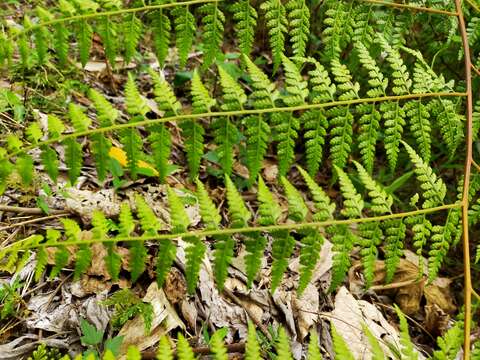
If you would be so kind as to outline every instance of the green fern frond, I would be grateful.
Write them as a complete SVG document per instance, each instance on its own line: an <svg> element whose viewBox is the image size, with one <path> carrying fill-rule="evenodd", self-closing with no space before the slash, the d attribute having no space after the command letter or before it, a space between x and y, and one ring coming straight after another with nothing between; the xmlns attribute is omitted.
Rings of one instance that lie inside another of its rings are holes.
<svg viewBox="0 0 480 360"><path fill-rule="evenodd" d="M226 70L222 66L218 66L218 70L220 77L220 83L222 87L223 93L223 98L224 102L221 106L222 110L227 111L242 110L244 105L247 101L247 97L244 90Z"/></svg>
<svg viewBox="0 0 480 360"><path fill-rule="evenodd" d="M83 132L87 130L91 126L91 122L90 118L86 115L81 107L73 103L70 103L68 108L68 112L70 120L76 132Z"/></svg>
<svg viewBox="0 0 480 360"><path fill-rule="evenodd" d="M289 58L282 54L281 58L285 73L285 90L287 91L287 95L281 98L287 106L295 106L300 105L304 103L309 94L308 86L307 81L304 80L298 68Z"/></svg>
<svg viewBox="0 0 480 360"><path fill-rule="evenodd" d="M362 162L368 173L372 172L374 167L376 144L378 139L378 135L380 127L381 114L378 110L375 104L363 104L358 106L357 107L357 111L362 114L359 121L360 125L360 133L358 136L358 146L360 151Z"/></svg>
<svg viewBox="0 0 480 360"><path fill-rule="evenodd" d="M398 265L403 254L403 249L404 247L403 242L405 238L406 234L406 227L401 219L395 219L386 221L382 224L383 226L385 237L385 257L386 279L387 284L392 281L394 277Z"/></svg>
<svg viewBox="0 0 480 360"><path fill-rule="evenodd" d="M96 90L91 87L88 92L88 96L92 101L95 108L97 114L97 118L102 127L106 127L111 125L115 123L119 115L118 110L114 108L110 102L106 100L102 94ZM58 134L62 134L63 130L59 130L61 131L57 131ZM49 123L49 131L50 129L50 121Z"/></svg>
<svg viewBox="0 0 480 360"><path fill-rule="evenodd" d="M245 351L245 360L256 360L261 359L260 352L260 346L258 342L257 337L255 326L249 320L248 326L248 330L246 346Z"/></svg>
<svg viewBox="0 0 480 360"><path fill-rule="evenodd" d="M434 360L444 360L455 359L461 349L463 340L464 332L463 326L461 321L457 321L443 336L439 336L437 339L438 350L434 351L432 358ZM472 352L472 359L477 359Z"/></svg>
<svg viewBox="0 0 480 360"><path fill-rule="evenodd" d="M255 30L256 28L258 15L256 9L250 4L250 0L239 0L232 4L231 9L235 23L234 27L237 35L238 42L239 42L238 46L242 54L247 56L250 54L255 38Z"/></svg>
<svg viewBox="0 0 480 360"><path fill-rule="evenodd" d="M282 326L278 332L278 336L276 345L277 357L278 360L293 360L292 354L290 348L289 340L285 330Z"/></svg>
<svg viewBox="0 0 480 360"><path fill-rule="evenodd" d="M300 128L300 124L299 119L293 114L288 112L278 113L280 112L271 114L271 120L274 130L274 138L277 142L277 154L279 175L282 176L286 175L295 159L295 146L298 136L298 132Z"/></svg>
<svg viewBox="0 0 480 360"><path fill-rule="evenodd" d="M279 95L277 90L275 84L270 81L267 75L260 70L252 61L247 55L243 55L243 60L246 65L248 73L251 77L253 90L250 99L252 100L252 104L255 109L260 109L267 108L275 106L275 101Z"/></svg>
<svg viewBox="0 0 480 360"><path fill-rule="evenodd" d="M246 226L252 215L249 210L248 210L242 197L238 191L235 185L228 176L225 176L226 196L228 204L230 222L232 227L242 227Z"/></svg>
<svg viewBox="0 0 480 360"><path fill-rule="evenodd" d="M308 348L308 352L307 359L310 360L321 360L323 359L321 354L320 351L318 342L319 338L317 333L314 329L310 334L310 339Z"/></svg>
<svg viewBox="0 0 480 360"><path fill-rule="evenodd" d="M71 184L74 184L80 175L83 161L82 145L74 140L76 139L66 139L63 143L65 150L65 162L68 169L68 177Z"/></svg>
<svg viewBox="0 0 480 360"><path fill-rule="evenodd" d="M130 14L128 14L123 22L123 37L125 49L124 59L128 65L135 54L139 41L143 31L143 25L140 19L138 19L134 12Z"/></svg>
<svg viewBox="0 0 480 360"><path fill-rule="evenodd" d="M93 31L92 27L86 20L82 20L75 23L75 32L78 45L78 49L80 61L84 68L90 57L90 51L92 43L92 39Z"/></svg>
<svg viewBox="0 0 480 360"><path fill-rule="evenodd" d="M112 67L115 67L116 62L116 58L118 51L118 32L117 25L110 16L105 16L100 19L97 27L97 31L102 41L105 52L106 58Z"/></svg>
<svg viewBox="0 0 480 360"><path fill-rule="evenodd" d="M370 350L372 354L372 360L386 360L386 358L383 350L380 344L378 339L374 336L367 325L363 324L362 323L362 327L363 331L367 337L368 341L370 345Z"/></svg>
<svg viewBox="0 0 480 360"><path fill-rule="evenodd" d="M463 116L459 115L455 109L455 104L450 99L441 99L435 102L431 102L430 108L432 116L436 118L436 123L438 123L444 141L449 149L450 157L453 157L456 152L456 150L462 140L463 134L464 121Z"/></svg>
<svg viewBox="0 0 480 360"><path fill-rule="evenodd" d="M180 113L182 107L169 83L165 80L164 76L153 70L150 70L149 73L152 79L154 86L154 90L155 100L160 110L165 111L167 115L176 115Z"/></svg>
<svg viewBox="0 0 480 360"><path fill-rule="evenodd" d="M402 359L411 360L418 360L418 353L414 349L414 347L409 335L408 326L407 322L404 315L397 305L394 305L395 310L399 318L400 336L401 351Z"/></svg>
<svg viewBox="0 0 480 360"><path fill-rule="evenodd" d="M273 69L273 73L276 73L282 60L281 58L285 51L285 35L288 31L288 22L286 14L286 9L280 0L266 0L259 6L265 14L266 24L268 31L270 46L272 51Z"/></svg>
<svg viewBox="0 0 480 360"><path fill-rule="evenodd" d="M292 49L294 56L299 57L305 56L307 44L310 32L310 12L309 8L304 0L290 0L286 3L285 8L288 14L289 30L290 41L292 45Z"/></svg>
<svg viewBox="0 0 480 360"><path fill-rule="evenodd" d="M330 198L327 195L323 190L305 170L298 166L296 167L302 176L313 198L314 204L316 211L312 218L316 221L325 221L332 218L334 212L336 207L335 203L331 202Z"/></svg>
<svg viewBox="0 0 480 360"><path fill-rule="evenodd" d="M82 274L86 272L90 265L92 258L92 253L89 245L85 244L80 244L79 248L76 252L75 258L74 279L78 280ZM70 219L66 218L61 220L64 227L65 235L68 241L76 241L81 240L81 229L77 223Z"/></svg>
<svg viewBox="0 0 480 360"><path fill-rule="evenodd" d="M157 352L157 356L156 359L159 360L174 360L173 355L172 349L171 348L170 343L166 335L162 335L160 339L158 348Z"/></svg>
<svg viewBox="0 0 480 360"><path fill-rule="evenodd" d="M26 154L19 157L16 162L16 169L21 179L23 185L26 187L30 186L33 180L34 174L34 163L33 159L30 155Z"/></svg>
<svg viewBox="0 0 480 360"><path fill-rule="evenodd" d="M305 151L307 168L310 174L313 175L317 173L321 164L323 155L323 150L327 133L328 121L323 110L311 110L303 113L299 120L305 130L304 136L305 140Z"/></svg>
<svg viewBox="0 0 480 360"><path fill-rule="evenodd" d="M301 243L302 246L300 252L300 276L298 284L297 292L300 296L308 285L310 281L318 261L320 257L320 252L325 239L318 229L313 228L305 231L306 235L302 238Z"/></svg>
<svg viewBox="0 0 480 360"><path fill-rule="evenodd" d="M282 184L284 188L288 203L288 210L289 218L296 222L303 221L306 219L308 213L308 209L302 196L298 191L283 175L280 179Z"/></svg>
<svg viewBox="0 0 480 360"><path fill-rule="evenodd" d="M362 259L363 270L363 274L365 279L365 288L369 288L372 284L374 279L375 263L377 260L378 252L377 248L380 246L382 239L382 231L379 223L375 222L368 223L362 223L358 225L358 229L361 243L361 248L360 252Z"/></svg>
<svg viewBox="0 0 480 360"><path fill-rule="evenodd" d="M423 161L421 157L406 143L402 142L408 153L411 160L415 167L415 172L417 179L420 183L420 188L423 190L422 195L425 200L422 206L424 209L434 207L442 204L446 194L446 187L442 180L435 175L431 167Z"/></svg>
<svg viewBox="0 0 480 360"><path fill-rule="evenodd" d="M68 60L69 44L70 30L62 24L54 27L54 44L55 52L57 56L60 66L63 67L66 65Z"/></svg>
<svg viewBox="0 0 480 360"><path fill-rule="evenodd" d="M163 9L159 9L158 11L153 13L152 30L154 46L155 46L155 53L159 62L160 66L163 67L168 54L171 37L171 23L170 19Z"/></svg>
<svg viewBox="0 0 480 360"><path fill-rule="evenodd" d="M391 212L391 208L393 204L393 200L392 196L385 191L385 189L372 178L361 164L355 161L353 161L357 169L360 179L367 190L369 195L372 200L371 209L373 213L378 215Z"/></svg>
<svg viewBox="0 0 480 360"><path fill-rule="evenodd" d="M234 159L234 145L238 142L239 138L239 131L229 117L223 117L217 119L212 126L214 130L214 136L215 142L218 146L216 150L218 154L219 158L219 162L222 168L224 174L231 176Z"/></svg>
<svg viewBox="0 0 480 360"><path fill-rule="evenodd" d="M171 13L174 17L175 30L176 36L176 45L178 49L179 58L180 62L180 67L185 67L190 51L192 47L195 33L196 25L195 18L186 6L179 6L172 9Z"/></svg>
<svg viewBox="0 0 480 360"><path fill-rule="evenodd" d="M410 119L410 129L412 133L416 140L418 148L423 160L428 163L430 159L431 153L431 127L429 118L430 114L428 110L428 107L423 104L421 100L416 101L411 101L407 103L404 107L405 113Z"/></svg>
<svg viewBox="0 0 480 360"><path fill-rule="evenodd" d="M341 191L344 198L343 204L344 208L341 210L341 214L349 218L356 218L361 217L362 212L364 205L362 197L358 194L356 189L353 185L350 179L346 173L338 167L334 166L337 175L338 175Z"/></svg>
<svg viewBox="0 0 480 360"><path fill-rule="evenodd" d="M131 211L129 204L126 202L122 202L120 206L120 208L118 228L119 237L129 237L134 230L135 228L135 224Z"/></svg>
<svg viewBox="0 0 480 360"><path fill-rule="evenodd" d="M353 360L355 359L350 350L347 344L341 335L337 332L336 328L335 328L332 323L331 328L331 332L333 343L333 349L335 353L336 357L336 358L344 360Z"/></svg>
<svg viewBox="0 0 480 360"><path fill-rule="evenodd" d="M54 256L54 262L55 264L50 273L49 277L52 279L59 275L61 271L68 263L70 255L67 249L63 246L59 246L56 250ZM52 229L48 229L46 235L48 244L52 244L57 243L61 235L60 231Z"/></svg>
<svg viewBox="0 0 480 360"><path fill-rule="evenodd" d="M196 358L192 350L187 341L182 334L178 334L177 350L177 355L179 359L180 360L195 360Z"/></svg>
<svg viewBox="0 0 480 360"><path fill-rule="evenodd" d="M125 101L127 112L133 116L138 115L145 116L148 111L149 113L149 108L147 103L145 99L141 95L135 83L134 77L132 73L128 73L128 78L125 87Z"/></svg>
<svg viewBox="0 0 480 360"><path fill-rule="evenodd" d="M250 184L254 182L259 173L262 166L262 162L266 154L270 137L270 127L262 115L252 115L254 116L249 116L244 119L245 128L244 133L246 137L246 164L249 171L249 180Z"/></svg>
<svg viewBox="0 0 480 360"><path fill-rule="evenodd" d="M159 177L160 182L164 183L166 179L168 172L169 160L171 152L172 143L170 131L168 129L164 124L157 124L149 127L150 134L149 134L148 138L151 144L152 154Z"/></svg>
<svg viewBox="0 0 480 360"><path fill-rule="evenodd" d="M135 199L136 209L137 214L141 228L144 234L153 236L157 235L162 226L159 221L152 209L141 195L137 195Z"/></svg>
<svg viewBox="0 0 480 360"><path fill-rule="evenodd" d="M190 220L185 210L184 205L181 199L171 187L167 186L167 190L168 200L170 211L170 221L171 231L174 233L181 233L186 232L188 227L190 223Z"/></svg>
<svg viewBox="0 0 480 360"><path fill-rule="evenodd" d="M228 355L223 340L226 334L226 328L223 328L218 330L211 335L210 341L211 351L213 352L213 356L214 360L228 360Z"/></svg>
<svg viewBox="0 0 480 360"><path fill-rule="evenodd" d="M205 47L203 61L203 69L208 68L217 58L221 52L221 48L223 37L225 18L225 14L221 11L217 2L204 4L198 9L202 15L203 33L203 41Z"/></svg>
<svg viewBox="0 0 480 360"><path fill-rule="evenodd" d="M222 219L220 215L218 210L210 197L204 186L202 182L197 179L195 181L197 188L197 194L199 205L199 209L202 220L205 225L206 229L217 229L220 224Z"/></svg>
<svg viewBox="0 0 480 360"><path fill-rule="evenodd" d="M358 241L357 239L346 225L337 225L326 228L327 232L331 235L331 240L333 247L334 254L333 259L331 283L329 289L331 291L335 290L343 281L351 265L350 258L350 252L352 251L353 247Z"/></svg>
<svg viewBox="0 0 480 360"><path fill-rule="evenodd" d="M260 175L258 178L258 192L257 196L260 203L258 207L258 221L260 225L264 226L273 225L277 223L280 218L282 214L282 210L278 204L278 202L274 199L272 194Z"/></svg>

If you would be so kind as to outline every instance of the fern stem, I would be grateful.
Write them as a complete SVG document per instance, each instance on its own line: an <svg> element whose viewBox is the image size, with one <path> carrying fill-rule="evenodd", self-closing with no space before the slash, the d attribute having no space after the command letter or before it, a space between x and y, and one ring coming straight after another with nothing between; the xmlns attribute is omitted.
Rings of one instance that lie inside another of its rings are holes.
<svg viewBox="0 0 480 360"><path fill-rule="evenodd" d="M480 13L480 7L477 5L471 0L466 0L466 3L470 5L474 10Z"/></svg>
<svg viewBox="0 0 480 360"><path fill-rule="evenodd" d="M461 0L455 0L456 9L458 14L459 31L461 36L464 53L465 75L467 99L466 114L466 124L467 128L466 143L466 151L464 175L462 202L462 226L463 230L464 284L464 309L465 313L464 328L464 359L470 359L471 311L472 293L473 289L471 277L469 230L469 220L468 218L469 204L470 178L473 159L473 94L472 89L471 56L468 35L463 14Z"/></svg>
<svg viewBox="0 0 480 360"><path fill-rule="evenodd" d="M377 5L409 10L423 12L453 16L458 16L457 12L453 12L445 10L438 9L427 7L423 7L405 4L400 3L396 3L378 0L360 0L358 1Z"/></svg>
<svg viewBox="0 0 480 360"><path fill-rule="evenodd" d="M173 3L150 5L139 7L127 9L114 10L102 12L92 13L77 15L61 18L53 19L48 21L42 22L35 24L30 27L19 32L14 34L11 38L13 40L22 35L30 32L42 27L73 21L89 19L101 17L120 15L130 13L134 13L138 12L162 9L179 6L186 6L198 4L217 2L224 1L222 0L192 0L186 1Z"/></svg>
<svg viewBox="0 0 480 360"><path fill-rule="evenodd" d="M354 104L404 100L437 97L463 97L468 95L466 93L458 92L439 92L437 93L425 93L378 97L374 98L362 98L347 100L335 101L317 104L307 104L289 107L273 107L261 109L254 109L227 111L222 111L190 114L178 115L156 119L151 119L114 125L66 134L30 145L8 155L8 159L44 145L48 145L70 139L100 133L104 133L134 127L138 127L170 122L179 122L189 120L196 120L207 117L242 116L278 112L290 112L350 105Z"/></svg>
<svg viewBox="0 0 480 360"><path fill-rule="evenodd" d="M460 203L448 204L430 208L379 216L337 220L333 220L284 224L263 226L256 226L207 230L201 230L171 234L161 234L152 236L124 237L97 239L72 240L55 243L42 243L28 246L25 248L30 249L44 247L52 247L81 245L97 243L107 243L130 242L152 240L160 241L178 238L199 237L211 237L221 235L229 235L242 233L263 232L268 232L284 230L295 230L307 228L321 228L334 225L348 225L360 223L384 221L385 220L403 218L416 215L436 212L451 209L459 208L463 205ZM9 247L18 248L18 243L29 239L25 239L11 244L4 249L4 253L8 253Z"/></svg>

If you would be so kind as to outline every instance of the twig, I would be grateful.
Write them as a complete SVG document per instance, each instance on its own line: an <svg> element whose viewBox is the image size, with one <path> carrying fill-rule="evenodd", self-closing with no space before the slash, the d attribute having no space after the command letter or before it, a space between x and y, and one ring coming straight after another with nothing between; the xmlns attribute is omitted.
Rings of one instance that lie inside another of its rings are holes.
<svg viewBox="0 0 480 360"><path fill-rule="evenodd" d="M477 5L471 0L466 0L466 1L472 8L478 12L480 12L480 7Z"/></svg>
<svg viewBox="0 0 480 360"><path fill-rule="evenodd" d="M471 57L466 27L462 9L462 4L461 0L455 0L456 9L458 14L459 26L464 52L465 74L467 101L467 110L466 117L467 121L466 152L464 176L462 200L463 244L463 263L465 276L464 281L464 307L465 311L464 330L464 359L470 359L471 311L471 299L473 290L471 278L469 238L469 223L468 219L469 201L469 193L471 170L473 158L473 100L471 70Z"/></svg>
<svg viewBox="0 0 480 360"><path fill-rule="evenodd" d="M62 212L55 215L52 215L38 218L32 219L2 227L0 227L0 231L3 231L22 226L34 223L42 222L43 221L61 217L68 215L70 213L64 212Z"/></svg>
<svg viewBox="0 0 480 360"><path fill-rule="evenodd" d="M234 303L244 309L248 316L254 323L257 328L262 332L265 337L271 341L272 341L272 338L266 327L256 319L254 315L249 308L245 307L239 298L228 289L224 287L223 291Z"/></svg>
<svg viewBox="0 0 480 360"><path fill-rule="evenodd" d="M45 213L42 209L38 208L19 207L15 206L5 205L0 205L0 211L7 212L19 213L31 215L41 215ZM53 210L49 210L49 214L53 215L64 214L65 214L65 210L51 209Z"/></svg>
<svg viewBox="0 0 480 360"><path fill-rule="evenodd" d="M472 159L472 164L480 173L480 165L473 160Z"/></svg>
<svg viewBox="0 0 480 360"><path fill-rule="evenodd" d="M362 0L362 2L378 5L397 8L402 9L406 9L414 11L425 12L437 14L441 14L451 16L457 16L457 13L445 10L437 9L433 8L416 6L412 5L384 1L376 0Z"/></svg>
<svg viewBox="0 0 480 360"><path fill-rule="evenodd" d="M368 289L374 291L378 291L394 289L412 285L419 283L423 280L416 278L415 279L409 280L393 283L382 285L378 285L372 286Z"/></svg>
<svg viewBox="0 0 480 360"><path fill-rule="evenodd" d="M475 65L471 64L472 70L474 70L475 73L479 76L480 76L480 71Z"/></svg>

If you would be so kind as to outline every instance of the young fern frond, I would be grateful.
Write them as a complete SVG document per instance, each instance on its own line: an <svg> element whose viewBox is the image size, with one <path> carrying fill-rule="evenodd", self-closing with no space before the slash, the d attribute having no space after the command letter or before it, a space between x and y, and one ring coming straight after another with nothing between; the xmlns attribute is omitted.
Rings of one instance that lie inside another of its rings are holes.
<svg viewBox="0 0 480 360"><path fill-rule="evenodd" d="M203 35L203 39L205 46L203 61L203 69L208 68L216 59L221 52L221 48L223 37L225 17L222 11L220 10L218 2L203 4L199 9L202 15L202 23L204 28Z"/></svg>
<svg viewBox="0 0 480 360"><path fill-rule="evenodd" d="M335 328L332 323L331 328L331 332L333 343L333 349L337 358L339 359L346 360L353 360L355 359L350 350L347 344L341 335L337 332L336 328Z"/></svg>
<svg viewBox="0 0 480 360"><path fill-rule="evenodd" d="M192 47L195 33L196 25L195 17L193 15L190 11L188 7L179 6L181 7L176 7L170 12L174 17L175 30L176 38L176 45L178 49L179 59L180 63L180 67L185 67L190 51Z"/></svg>
<svg viewBox="0 0 480 360"><path fill-rule="evenodd" d="M281 0L266 0L260 6L265 14L266 24L268 31L270 46L272 51L273 69L273 73L276 73L280 65L282 58L282 56L285 52L285 36L288 31L288 23L285 6L282 4Z"/></svg>
<svg viewBox="0 0 480 360"><path fill-rule="evenodd" d="M290 41L292 45L292 49L294 57L304 57L306 52L307 43L309 38L310 30L310 11L305 1L306 0L290 0L285 4L285 8L288 14L289 30Z"/></svg>
<svg viewBox="0 0 480 360"><path fill-rule="evenodd" d="M331 131L330 150L330 156L334 165L344 169L346 162L351 150L353 138L353 121L354 119L349 106L338 106L328 110L330 121ZM351 100L359 97L358 93L360 89L360 85L356 82L352 84L352 77L347 67L336 58L331 60L332 73L337 84L337 89L340 93L339 100Z"/></svg>
<svg viewBox="0 0 480 360"><path fill-rule="evenodd" d="M248 330L246 346L245 351L245 360L254 360L261 359L260 352L260 346L257 339L256 329L252 322L248 322Z"/></svg>
<svg viewBox="0 0 480 360"><path fill-rule="evenodd" d="M290 348L289 339L284 328L283 327L279 329L278 334L277 345L276 343L277 359L280 360L293 360L292 354Z"/></svg>
<svg viewBox="0 0 480 360"><path fill-rule="evenodd" d="M228 356L223 340L226 334L226 328L223 328L218 330L211 336L210 340L211 352L212 350L214 360L228 360Z"/></svg>
<svg viewBox="0 0 480 360"><path fill-rule="evenodd" d="M250 4L250 0L240 0L231 5L231 10L235 24L235 30L238 35L238 46L240 50L243 55L249 56L255 39L255 33L257 22L258 15L256 9Z"/></svg>
<svg viewBox="0 0 480 360"><path fill-rule="evenodd" d="M415 350L409 334L407 321L406 321L405 317L396 304L395 306L395 310L399 319L400 335L401 353L402 359L413 360L418 360L418 354Z"/></svg>

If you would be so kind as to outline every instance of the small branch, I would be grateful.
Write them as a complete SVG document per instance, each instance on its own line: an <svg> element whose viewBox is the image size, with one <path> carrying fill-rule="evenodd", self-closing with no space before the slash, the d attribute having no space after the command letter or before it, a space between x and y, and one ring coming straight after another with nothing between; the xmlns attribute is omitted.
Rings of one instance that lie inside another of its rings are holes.
<svg viewBox="0 0 480 360"><path fill-rule="evenodd" d="M375 0L361 0L359 1L364 2L376 5L391 7L402 9L406 9L414 11L424 12L452 16L456 16L459 15L455 12L444 10L426 7L415 6L406 4L389 2L385 1Z"/></svg>
<svg viewBox="0 0 480 360"><path fill-rule="evenodd" d="M471 67L474 72L479 76L480 76L480 69L478 69L475 65L471 64Z"/></svg>
<svg viewBox="0 0 480 360"><path fill-rule="evenodd" d="M24 214L29 215L42 215L46 213L42 210L43 209L37 208L20 207L14 206L4 205L0 205L0 212L8 212ZM66 214L65 210L60 210L54 209L49 211L50 216L51 215L55 215Z"/></svg>
<svg viewBox="0 0 480 360"><path fill-rule="evenodd" d="M11 40L14 40L18 37L22 35L33 31L39 28L66 22L82 20L103 17L121 15L129 13L134 13L138 12L156 10L173 7L180 6L186 6L198 4L218 2L223 0L193 0L191 1L187 1L172 3L165 4L149 5L141 7L100 12L77 15L49 20L50 21L41 22L19 32L10 37Z"/></svg>
<svg viewBox="0 0 480 360"><path fill-rule="evenodd" d="M21 222L2 227L0 227L0 231L5 231L13 228L44 221L69 215L69 213L67 212L61 212L54 215L47 216L28 220Z"/></svg>
<svg viewBox="0 0 480 360"><path fill-rule="evenodd" d="M471 342L470 338L471 332L471 306L473 287L472 288L470 257L469 228L468 214L469 206L469 197L471 169L473 161L473 103L472 82L471 69L472 69L470 49L468 39L468 35L462 10L462 4L461 0L455 0L456 9L458 14L459 30L461 35L464 54L465 77L467 98L466 122L467 126L466 149L462 202L462 219L463 241L463 257L464 275L464 307L465 311L464 330L464 359L470 359L470 348Z"/></svg>
<svg viewBox="0 0 480 360"><path fill-rule="evenodd" d="M307 104L290 107L274 107L262 109L254 109L230 111L225 111L209 112L197 114L190 114L178 115L156 119L151 119L139 121L112 125L112 126L97 128L84 131L67 134L33 144L8 155L6 159L10 159L15 156L43 146L61 142L67 139L76 138L101 133L105 133L134 127L149 126L155 124L193 120L197 121L203 118L207 118L231 116L242 116L278 112L291 112L350 105L368 103L373 103L389 101L395 101L439 97L464 97L468 94L459 92L440 92L438 93L427 93L377 97L375 98L365 98L335 101L317 104Z"/></svg>
<svg viewBox="0 0 480 360"><path fill-rule="evenodd" d="M399 288L416 284L420 283L423 279L414 278L416 279L409 280L393 283L382 285L378 285L372 286L368 289L370 290L377 291L389 290Z"/></svg>
<svg viewBox="0 0 480 360"><path fill-rule="evenodd" d="M231 235L252 232L269 232L281 230L295 230L309 228L322 228L334 225L347 225L370 222L376 222L407 217L416 215L432 213L462 207L462 203L457 203L453 204L449 204L436 207L411 211L372 217L367 217L352 219L332 220L316 222L293 223L267 226L254 226L238 228L229 228L210 230L199 230L173 234L160 234L153 236L125 237L94 239L87 239L71 241L65 241L54 243L39 243L25 245L29 249L43 247L48 247L69 246L83 244L83 245L97 243L110 243L143 241L155 241L170 240L178 238L199 237L199 238L210 237L220 235ZM13 250L18 249L18 243L23 242L29 239L24 239L8 245L3 249L4 253L8 253L10 246Z"/></svg>
<svg viewBox="0 0 480 360"><path fill-rule="evenodd" d="M480 172L480 165L473 160L472 159L472 164L477 170L478 171Z"/></svg>

